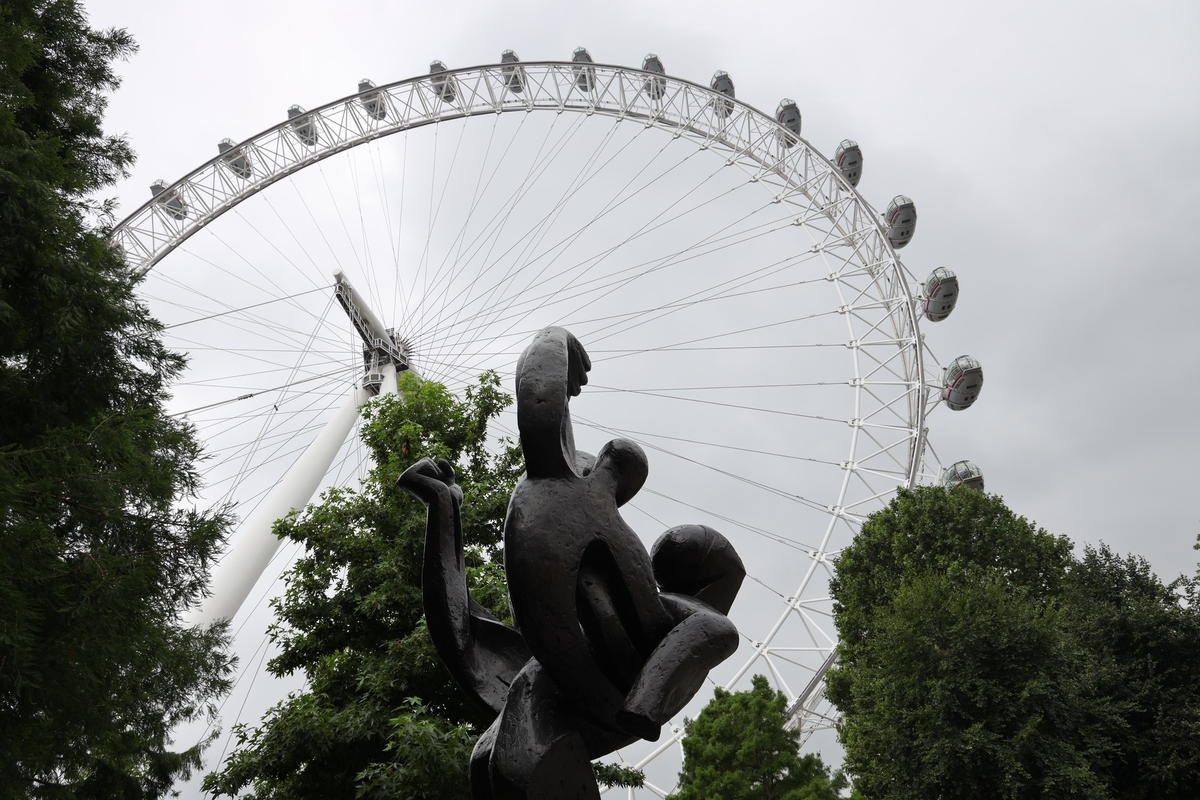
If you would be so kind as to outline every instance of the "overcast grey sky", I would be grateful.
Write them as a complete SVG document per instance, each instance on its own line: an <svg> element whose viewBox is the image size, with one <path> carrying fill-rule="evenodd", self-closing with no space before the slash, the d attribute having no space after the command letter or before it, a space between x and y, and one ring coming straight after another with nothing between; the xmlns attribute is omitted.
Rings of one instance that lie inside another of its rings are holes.
<svg viewBox="0 0 1200 800"><path fill-rule="evenodd" d="M951 321L927 329L942 362L967 352L983 361L987 384L976 407L956 415L940 409L931 426L942 459L972 458L1011 507L1054 533L1145 555L1162 577L1195 572L1200 515L1194 503L1200 424L1194 411L1200 380L1200 261L1190 240L1200 209L1200 6L1192 2L1153 3L707 2L308 3L275 4L219 0L182 6L106 0L88 6L94 25L128 27L142 48L121 70L125 83L110 104L106 127L127 134L140 160L118 191L124 214L144 203L153 179L175 180L213 156L219 138L243 139L280 121L293 102L311 108L351 93L364 75L382 84L425 72L435 57L454 67L494 62L509 47L526 60L568 58L574 46L586 45L598 62L639 66L646 51L659 53L669 74L704 83L716 68L730 71L741 99L770 114L781 96L796 98L804 115L804 137L828 155L848 135L863 144L866 161L862 193L879 209L897 192L914 197L920 216L916 237L901 255L919 277L941 264L959 272L963 295Z"/></svg>

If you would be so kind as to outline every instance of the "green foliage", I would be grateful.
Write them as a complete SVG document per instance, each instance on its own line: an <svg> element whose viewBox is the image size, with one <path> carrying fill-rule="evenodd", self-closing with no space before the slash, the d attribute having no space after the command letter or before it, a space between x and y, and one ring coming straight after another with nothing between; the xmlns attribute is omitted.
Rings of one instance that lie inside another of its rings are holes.
<svg viewBox="0 0 1200 800"><path fill-rule="evenodd" d="M832 590L840 636L838 664L827 674L828 696L845 714L841 735L856 789L866 798L995 797L1184 798L1200 783L1200 612L1195 581L1182 578L1164 586L1142 560L1087 548L1082 559L1074 560L1067 540L1048 534L1008 510L1000 499L968 489L928 488L900 493L890 506L872 517L839 560Z"/></svg>
<svg viewBox="0 0 1200 800"><path fill-rule="evenodd" d="M785 729L787 699L781 692L773 691L764 675L755 675L751 691L730 693L718 688L713 699L695 720L686 722L687 734L683 741L684 759L676 800L834 800L845 783L839 775L831 778L828 769L815 754L798 754L798 732Z"/></svg>
<svg viewBox="0 0 1200 800"><path fill-rule="evenodd" d="M1088 718L1078 702L1078 680L1054 613L1037 605L994 578L963 580L928 572L902 585L889 605L874 616L872 633L860 647L857 660L830 672L830 697L847 712L842 732L848 770L857 775L856 788L867 798L988 797L1105 797L1087 759Z"/></svg>
<svg viewBox="0 0 1200 800"><path fill-rule="evenodd" d="M641 788L645 781L645 776L643 771L618 765L605 763L593 763L593 770L599 785L626 788Z"/></svg>
<svg viewBox="0 0 1200 800"><path fill-rule="evenodd" d="M1135 799L1150 798L1194 798L1200 782L1200 590L1195 579L1181 578L1164 585L1151 571L1147 562L1137 556L1118 557L1105 546L1087 549L1071 571L1061 603L1066 630L1082 655L1079 670L1086 680L1088 696L1105 711L1103 731L1108 747L1097 768L1109 776L1113 797Z"/></svg>
<svg viewBox="0 0 1200 800"><path fill-rule="evenodd" d="M871 516L851 545L841 553L830 589L835 599L835 619L842 646L838 653L843 664L854 657L855 648L871 633L871 617L877 609L887 606L898 589L913 578L929 572L945 574L965 583L995 577L1038 603L1058 593L1071 560L1071 544L1066 538L1051 535L1011 512L999 498L968 489L947 492L932 486L912 491L901 491L887 508Z"/></svg>
<svg viewBox="0 0 1200 800"><path fill-rule="evenodd" d="M106 93L118 85L110 64L135 49L126 31L92 31L74 1L15 2L0 6L0 409L0 739L0 795L7 797L159 797L198 764L202 744L175 754L167 736L178 722L193 718L228 687L229 662L223 651L223 630L180 629L180 610L199 595L230 523L222 513L202 514L182 507L197 485L198 446L188 425L166 415L163 406L169 382L183 368L183 358L163 348L159 327L134 295L135 279L87 217L108 210L89 197L121 176L133 157L126 143L101 131Z"/></svg>
<svg viewBox="0 0 1200 800"><path fill-rule="evenodd" d="M498 454L487 450L487 425L511 400L500 390L497 375L488 372L460 401L438 384L401 374L401 396L379 398L364 409L363 439L376 463L360 491L332 490L298 517L279 522L275 531L304 545L305 553L285 576L287 590L275 606L279 621L270 634L282 650L268 667L277 676L302 670L309 688L273 708L257 729L239 728L237 748L220 772L206 777L205 789L232 796L250 788L256 798L466 797L467 761L476 735L492 721L454 684L431 643L422 616L420 577L425 528L425 507L395 485L402 470L424 456L451 460L464 493L463 530L472 597L503 619L508 616L507 595L498 558L507 501L523 467L519 449L509 441Z"/></svg>

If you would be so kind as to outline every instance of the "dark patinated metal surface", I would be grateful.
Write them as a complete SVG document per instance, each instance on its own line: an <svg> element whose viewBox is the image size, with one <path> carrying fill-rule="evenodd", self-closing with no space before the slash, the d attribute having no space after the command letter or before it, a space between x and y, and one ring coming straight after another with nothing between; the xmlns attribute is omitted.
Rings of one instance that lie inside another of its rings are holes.
<svg viewBox="0 0 1200 800"><path fill-rule="evenodd" d="M512 495L504 528L505 564L515 628L502 624L467 596L460 519L462 495L449 464L426 459L407 469L398 482L428 506L428 520L423 569L423 599L428 628L439 654L463 689L498 716L477 743L470 766L474 800L540 800L599 797L589 762L637 739L657 740L662 726L696 694L711 668L730 656L737 647L737 630L726 616L745 575L741 560L725 537L704 525L683 525L664 532L649 554L618 508L638 493L649 472L645 452L633 441L613 439L595 457L576 451L568 404L586 383L591 363L582 345L565 329L553 327L539 331L518 361L516 386L518 423L527 471Z"/></svg>

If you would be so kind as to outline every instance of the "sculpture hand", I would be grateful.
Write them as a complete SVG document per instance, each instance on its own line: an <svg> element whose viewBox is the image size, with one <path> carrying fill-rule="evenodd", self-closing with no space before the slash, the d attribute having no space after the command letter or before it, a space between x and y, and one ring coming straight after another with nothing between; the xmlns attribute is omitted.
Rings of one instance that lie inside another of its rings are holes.
<svg viewBox="0 0 1200 800"><path fill-rule="evenodd" d="M431 458L424 458L407 468L397 481L398 485L428 505L435 500L439 491L448 490L456 504L461 505L463 497L462 490L455 482L455 475L452 464L445 459L439 459L436 465Z"/></svg>
<svg viewBox="0 0 1200 800"><path fill-rule="evenodd" d="M574 335L567 332L568 368L567 379L569 396L573 397L579 395L582 387L588 383L587 374L590 370L592 365L590 358L583 346Z"/></svg>

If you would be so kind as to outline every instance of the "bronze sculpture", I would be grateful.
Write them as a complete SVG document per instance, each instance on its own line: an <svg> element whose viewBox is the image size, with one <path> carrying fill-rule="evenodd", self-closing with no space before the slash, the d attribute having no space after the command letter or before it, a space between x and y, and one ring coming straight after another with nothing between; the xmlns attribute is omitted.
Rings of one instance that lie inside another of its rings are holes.
<svg viewBox="0 0 1200 800"><path fill-rule="evenodd" d="M442 659L461 686L498 717L476 744L469 769L474 800L524 800L599 797L590 762L638 739L657 740L662 725L696 694L709 670L734 653L738 634L727 614L746 572L728 540L707 526L689 525L669 529L648 552L617 510L639 491L648 473L646 455L635 442L619 439L607 443L595 457L575 450L568 404L586 382L591 363L582 345L565 329L553 327L540 331L518 361L516 385L518 424L527 469L510 502L504 528L505 566L515 627L505 626L467 596L460 521L462 497L449 464L425 459L406 470L398 482L427 505L428 517L422 580L426 624Z"/></svg>

